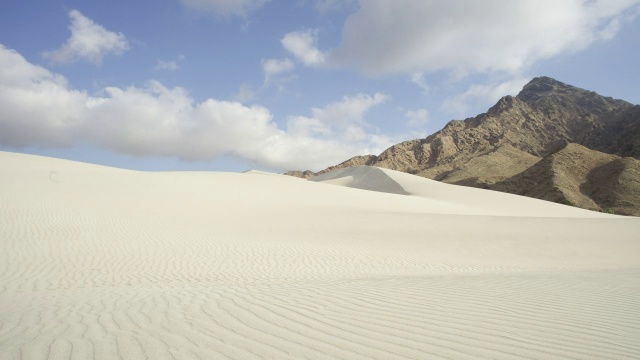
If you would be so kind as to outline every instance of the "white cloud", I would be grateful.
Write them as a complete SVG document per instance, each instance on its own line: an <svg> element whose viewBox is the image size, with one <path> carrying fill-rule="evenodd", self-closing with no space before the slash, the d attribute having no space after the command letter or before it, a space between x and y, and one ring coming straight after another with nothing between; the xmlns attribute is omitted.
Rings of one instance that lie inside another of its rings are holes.
<svg viewBox="0 0 640 360"><path fill-rule="evenodd" d="M468 108L472 105L478 105L483 107L489 104L493 104L502 97L508 95L516 95L530 79L521 77L517 77L506 81L480 85L476 84L469 86L467 90L460 94L448 99L443 103L442 108L445 111L456 116L466 116Z"/></svg>
<svg viewBox="0 0 640 360"><path fill-rule="evenodd" d="M66 64L82 60L90 62L97 65L101 64L104 57L108 55L120 55L129 50L130 46L125 36L121 33L117 33L109 31L102 26L94 22L76 10L73 10L68 13L71 20L69 28L71 32L71 37L57 50L43 52L44 57L54 63L59 64Z"/></svg>
<svg viewBox="0 0 640 360"><path fill-rule="evenodd" d="M253 161L261 165L281 170L310 168L317 170L344 160L356 154L378 153L391 143L383 136L367 133L363 116L370 108L386 101L387 96L381 94L347 97L324 108L313 108L311 118L291 117L287 129L280 129L269 110L260 106L246 106L238 102L212 99L197 102L182 88L168 88L156 81L151 81L146 87L107 87L96 96L71 88L65 78L28 62L17 52L0 46L0 144L15 147L34 146L57 147L89 142L126 154L171 156L186 160L210 160L225 154Z"/></svg>
<svg viewBox="0 0 640 360"><path fill-rule="evenodd" d="M417 128L425 126L429 121L429 114L428 110L424 109L419 109L417 110L410 110L405 112L405 116L408 121L408 126L413 128Z"/></svg>
<svg viewBox="0 0 640 360"><path fill-rule="evenodd" d="M325 61L325 54L317 48L317 43L318 37L317 30L304 30L302 31L297 31L286 34L281 40L282 46L304 64L308 66L315 66L323 64Z"/></svg>
<svg viewBox="0 0 640 360"><path fill-rule="evenodd" d="M354 96L345 96L342 100L330 104L323 108L312 108L313 117L326 125L341 126L356 124L362 124L365 113L374 106L379 105L389 100L389 96L381 93L377 93L372 96L365 94L358 94Z"/></svg>
<svg viewBox="0 0 640 360"><path fill-rule="evenodd" d="M362 0L358 10L348 18L344 25L341 43L327 58L327 64L354 67L369 75L382 75L392 73L403 73L448 71L458 78L472 73L506 72L512 74L519 74L537 61L582 50L597 41L609 39L614 36L622 23L638 15L639 0L610 1L606 0L486 0L482 1L468 0L435 1L415 0Z"/></svg>
<svg viewBox="0 0 640 360"><path fill-rule="evenodd" d="M276 75L292 71L295 66L293 62L288 58L283 59L272 59L262 60L261 64L265 76L264 83L268 83L271 78Z"/></svg>
<svg viewBox="0 0 640 360"><path fill-rule="evenodd" d="M249 13L260 8L271 0L179 0L186 8L200 12L203 12L223 17L228 17L237 16L246 18Z"/></svg>
<svg viewBox="0 0 640 360"><path fill-rule="evenodd" d="M322 108L311 108L312 117L300 116L293 116L288 119L287 131L290 135L301 138L312 138L334 145L326 149L336 161L332 163L333 165L357 154L377 154L391 145L391 140L386 136L368 133L365 129L369 126L364 119L365 114L372 108L389 100L389 96L377 92L372 96L365 94L358 94L354 96L345 96L339 101L329 104Z"/></svg>

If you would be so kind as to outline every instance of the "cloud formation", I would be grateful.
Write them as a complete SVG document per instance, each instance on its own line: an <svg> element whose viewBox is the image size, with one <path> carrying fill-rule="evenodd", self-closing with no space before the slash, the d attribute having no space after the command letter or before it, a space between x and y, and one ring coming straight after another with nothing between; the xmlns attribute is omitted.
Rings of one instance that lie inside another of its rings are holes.
<svg viewBox="0 0 640 360"><path fill-rule="evenodd" d="M249 13L260 8L271 0L179 0L186 8L200 12L204 12L210 14L223 17L232 17L234 16L246 18Z"/></svg>
<svg viewBox="0 0 640 360"><path fill-rule="evenodd" d="M171 156L186 160L210 160L225 154L248 160L273 169L285 170L303 168L318 170L357 154L378 153L391 143L387 138L366 132L367 125L363 117L369 109L387 100L387 96L380 94L351 96L322 108L313 108L311 117L290 117L287 129L280 128L267 108L260 106L246 106L238 102L209 99L197 103L183 87L168 88L157 81L151 81L144 87L107 87L95 96L70 87L66 79L42 67L31 64L17 52L0 45L0 118L0 144L15 147L34 146L55 147L72 146L81 142L90 142L125 154Z"/></svg>
<svg viewBox="0 0 640 360"><path fill-rule="evenodd" d="M325 54L317 48L318 35L317 30L309 30L304 30L287 33L281 40L283 47L293 55L301 62L305 65L310 66L315 66L322 65L325 61Z"/></svg>
<svg viewBox="0 0 640 360"><path fill-rule="evenodd" d="M338 137L337 135L347 136L341 140L348 141L361 140L366 136L363 126L365 126L364 115L373 107L381 104L389 100L389 96L381 93L377 93L372 96L365 94L358 94L354 96L346 96L339 101L330 104L323 108L312 108L312 117L298 116L289 118L288 125L288 129L290 133L303 136L313 136L318 135ZM355 134L362 134L364 137L351 137ZM336 130L341 133L336 135Z"/></svg>
<svg viewBox="0 0 640 360"><path fill-rule="evenodd" d="M288 58L282 59L270 59L262 60L261 64L264 74L264 84L268 83L271 78L276 75L292 71L295 66L293 62Z"/></svg>
<svg viewBox="0 0 640 360"><path fill-rule="evenodd" d="M338 66L353 67L366 74L375 76L396 73L404 73L448 71L457 77L475 73L504 72L514 74L521 72L537 61L568 53L580 51L597 41L609 39L615 35L622 23L638 15L640 4L638 0L609 1L605 0L488 0L484 1L466 0L438 1L430 0L361 0L359 8L344 24L341 43L331 53L326 62Z"/></svg>
<svg viewBox="0 0 640 360"><path fill-rule="evenodd" d="M365 94L359 94L352 96L345 96L339 101L333 102L322 108L312 108L310 117L304 116L290 116L287 123L287 133L297 138L308 139L321 139L328 144L332 144L333 148L328 148L324 151L330 151L339 162L358 154L377 154L391 145L391 141L387 136L366 132L369 125L364 119L365 114L374 107L384 103L390 99L388 95L377 93L372 96Z"/></svg>
<svg viewBox="0 0 640 360"><path fill-rule="evenodd" d="M125 36L121 33L117 33L109 31L102 26L92 21L77 10L70 10L69 15L71 22L69 29L71 32L71 36L59 49L43 52L42 56L55 64L66 64L81 61L87 61L96 65L100 65L104 57L108 55L120 55L129 50L130 46Z"/></svg>

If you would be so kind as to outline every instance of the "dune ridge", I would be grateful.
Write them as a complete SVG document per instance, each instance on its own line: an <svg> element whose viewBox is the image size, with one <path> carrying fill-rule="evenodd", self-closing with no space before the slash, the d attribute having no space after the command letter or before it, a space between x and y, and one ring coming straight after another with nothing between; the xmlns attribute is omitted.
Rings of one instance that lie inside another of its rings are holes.
<svg viewBox="0 0 640 360"><path fill-rule="evenodd" d="M640 357L640 282L639 218L608 215L506 194L444 184L391 170L353 169L311 181L265 173L141 172L0 151L0 359L203 359L299 358L521 359L634 359ZM405 193L384 192L390 187Z"/></svg>

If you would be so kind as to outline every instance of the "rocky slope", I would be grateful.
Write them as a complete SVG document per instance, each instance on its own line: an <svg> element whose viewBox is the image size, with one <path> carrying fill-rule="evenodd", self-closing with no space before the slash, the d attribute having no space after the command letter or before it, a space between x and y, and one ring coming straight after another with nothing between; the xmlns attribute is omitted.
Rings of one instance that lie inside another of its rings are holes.
<svg viewBox="0 0 640 360"><path fill-rule="evenodd" d="M486 113L464 120L452 120L441 130L423 139L417 139L396 144L379 155L358 156L319 172L291 172L286 174L303 177L310 177L340 168L363 165L377 166L406 172L450 183L497 190L604 211L612 210L624 214L640 215L639 181L640 157L640 106L623 101L601 96L595 93L568 85L547 77L538 77L528 83L516 97L508 96L502 98Z"/></svg>
<svg viewBox="0 0 640 360"><path fill-rule="evenodd" d="M640 216L640 160L628 157L625 158L592 150L577 144L570 143L558 151L544 158L526 170L512 177L488 186L492 190L507 192L577 206L584 208L621 214ZM477 184L465 184L473 186Z"/></svg>

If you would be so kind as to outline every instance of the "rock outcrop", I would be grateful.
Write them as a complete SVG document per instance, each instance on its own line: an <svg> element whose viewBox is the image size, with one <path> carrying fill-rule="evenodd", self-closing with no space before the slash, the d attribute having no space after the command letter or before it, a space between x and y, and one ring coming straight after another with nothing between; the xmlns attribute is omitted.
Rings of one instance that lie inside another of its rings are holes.
<svg viewBox="0 0 640 360"><path fill-rule="evenodd" d="M541 160L521 173L497 183L488 186L489 189L537 198L550 201L568 204L588 209L628 215L640 216L640 160L628 157L624 158L614 155L596 151L577 144L569 143L563 148Z"/></svg>

